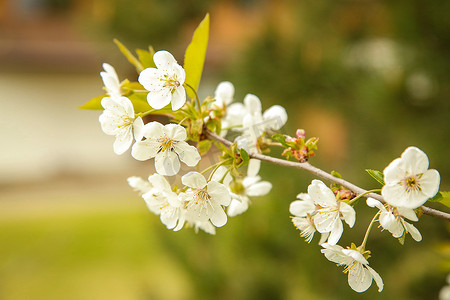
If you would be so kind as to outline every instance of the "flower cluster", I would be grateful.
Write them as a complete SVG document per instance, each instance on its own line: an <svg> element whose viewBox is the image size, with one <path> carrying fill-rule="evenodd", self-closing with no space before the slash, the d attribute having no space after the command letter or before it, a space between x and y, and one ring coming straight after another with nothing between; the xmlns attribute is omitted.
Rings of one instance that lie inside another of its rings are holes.
<svg viewBox="0 0 450 300"><path fill-rule="evenodd" d="M375 282L381 292L383 288L383 282L379 274L369 266L370 251L366 250L366 244L373 225L378 222L381 230L386 230L402 244L408 234L417 242L423 240L420 231L409 222L418 222L423 204L438 193L440 182L439 172L430 168L427 154L415 147L408 147L400 157L391 162L383 171L368 170L369 174L381 184L383 188L365 191L343 180L337 172L329 174L307 163L317 149L318 138L306 138L305 130L298 129L293 137L278 132L286 123L288 118L286 110L281 105L274 105L264 110L259 98L253 94L247 94L242 102L234 102L235 87L231 82L225 81L218 84L213 96L200 101L197 90L203 64L201 57L186 50L184 67L178 64L173 55L166 51L140 51L138 60L121 44L121 50L138 71L137 82L120 81L115 69L109 64L103 64L104 71L100 73L106 94L94 102L94 107L104 109L99 118L102 132L114 136L113 151L120 156L131 148L131 156L138 161L154 160L155 172L146 179L135 176L128 178L128 183L144 200L150 212L156 214L167 228L176 231L188 226L215 235L216 228L224 226L229 218L242 214L250 207L252 197L264 196L271 191L273 185L259 176L261 160L306 169L317 176L332 180L331 188L319 180L312 180L305 193L299 193L289 207L292 223L300 231L300 235L310 244L316 232L320 233L321 251L329 261L345 267L344 272L348 274L348 285L357 292L364 292ZM368 226L361 245L344 248L338 245L346 227L353 228L356 221L355 207L361 197L367 197L367 206L378 209ZM195 34L192 43L206 51L207 29L206 25ZM282 155L288 160L294 158L296 163L263 155L273 146L283 147ZM215 161L199 173L202 156ZM182 178L180 186L170 184L167 177L178 175ZM161 123L152 118L152 114L168 117L169 121ZM211 148L220 151L219 160L210 152ZM183 169L184 165L189 168L197 167L196 171ZM226 137L234 138L234 143L227 141Z"/></svg>
<svg viewBox="0 0 450 300"><path fill-rule="evenodd" d="M187 225L215 235L215 227L221 227L227 223L227 216L235 216L244 212L248 209L251 197L266 195L273 186L259 177L260 161L252 159L248 163L248 168L245 176L236 170L230 172L232 168L224 166L224 162L219 162L207 180L200 172L188 172L181 177L183 188L172 188L165 176L173 176L179 173L182 162L189 167L197 166L201 158L198 149L186 141L190 139L186 128L182 125L184 120L193 122L197 116L189 114L193 107L191 103L186 103L185 79L186 75L185 71L168 51L158 51L153 56L155 66L144 69L140 72L138 81L147 92L146 97L148 104L153 110L162 110L169 105L174 115L178 114L184 118L178 123L161 124L155 121L144 123L142 116L147 114L135 113L132 101L126 97L122 87L126 83L120 83L115 69L108 64L104 64L105 71L101 73L107 95L100 101L104 110L99 119L104 132L115 136L114 149L115 153L122 154L132 146L131 154L136 160L145 161L153 158L156 172L146 180L135 176L128 178L129 185L139 192L146 203L149 210L160 217L161 221L167 228L177 231ZM207 114L202 121L206 124L211 119L220 122L222 136L226 136L227 128L234 129L243 136L246 124L258 125L254 122L261 121L263 126L261 134L253 134L252 144L266 130L279 129L287 120L286 111L280 106L273 106L262 114L260 100L254 95L247 95L243 103L233 103L234 87L231 82L223 82L218 85L213 100L205 102Z"/></svg>
<svg viewBox="0 0 450 300"><path fill-rule="evenodd" d="M439 173L435 169L428 170L428 159L424 152L415 147L408 147L399 158L394 160L384 171L382 175L378 180L384 183L381 191L385 204L371 197L366 200L368 206L379 208L368 228L362 244L357 248L354 244L349 248L345 249L337 244L343 232L342 219L352 228L355 222L356 216L353 206L363 194L357 196L351 193L345 193L344 197L341 197L341 191L347 191L340 186L336 194L321 181L315 180L309 185L307 194L300 193L296 198L300 199L292 202L289 210L293 216L292 221L295 227L301 231L300 235L309 243L316 231L322 234L319 244L323 247L321 251L327 259L339 265L345 265L344 272L348 273L348 282L351 288L359 293L368 289L374 279L380 292L383 288L383 282L379 274L370 267L367 260L370 252L365 250L368 235L373 224L378 221L383 230L387 230L403 244L405 237L408 232L417 243L423 238L416 227L405 220L418 221L418 217L414 209L418 208L426 201L437 193L439 189L440 179Z"/></svg>

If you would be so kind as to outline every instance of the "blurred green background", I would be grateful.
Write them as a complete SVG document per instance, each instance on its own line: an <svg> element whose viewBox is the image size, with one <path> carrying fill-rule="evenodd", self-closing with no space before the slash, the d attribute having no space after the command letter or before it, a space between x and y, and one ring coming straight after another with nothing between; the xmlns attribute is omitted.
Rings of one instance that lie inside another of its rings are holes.
<svg viewBox="0 0 450 300"><path fill-rule="evenodd" d="M219 81L230 80L236 85L236 101L241 101L247 92L259 95L264 109L276 103L287 107L289 120L284 132L293 135L296 128L305 128L308 136L320 137L319 150L311 162L328 171L337 170L347 179L365 188L374 188L378 185L363 170L367 168L382 170L408 146L416 145L428 154L431 166L441 173L441 190L450 190L450 142L449 61L450 30L448 14L450 2L442 0L384 1L275 1L249 0L245 1L55 0L1 0L0 5L0 132L3 140L0 155L0 299L357 299L436 299L450 269L449 223L425 215L417 225L424 238L419 244L408 238L403 247L387 233L374 230L366 247L373 253L370 264L384 278L385 290L379 294L373 286L365 294L357 294L349 288L345 274L320 254L316 239L308 246L290 223L288 207L297 193L305 191L313 177L306 173L262 164L261 176L274 184L273 190L267 197L255 198L248 212L230 220L214 237L187 229L177 233L168 231L126 184L126 177L134 175L145 177L151 173L152 162L138 163L127 154L117 157L112 151L113 138L102 133L97 119L100 112L76 110L77 106L102 93L101 62L109 62L115 66L121 79L138 77L112 43L112 38L118 38L131 48L151 46L171 51L182 62L183 54L195 28L208 11L211 17L210 41L200 95L211 95ZM346 230L339 244L360 243L373 211L360 202L355 230ZM436 208L448 211L444 206L433 204Z"/></svg>

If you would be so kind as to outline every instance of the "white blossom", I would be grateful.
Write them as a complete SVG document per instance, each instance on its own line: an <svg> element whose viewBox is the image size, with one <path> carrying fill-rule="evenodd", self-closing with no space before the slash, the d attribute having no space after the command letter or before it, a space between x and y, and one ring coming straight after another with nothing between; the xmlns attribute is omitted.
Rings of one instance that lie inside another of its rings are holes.
<svg viewBox="0 0 450 300"><path fill-rule="evenodd" d="M132 176L127 179L128 184L136 191L139 192L140 195L144 194L149 191L153 188L152 184L148 181L143 179L143 178L135 176Z"/></svg>
<svg viewBox="0 0 450 300"><path fill-rule="evenodd" d="M279 130L287 121L287 114L285 109L279 105L274 105L262 113L262 107L260 99L256 96L248 93L244 99L244 106L236 108L242 111L227 119L231 119L230 123L242 124L242 136L241 134L242 143L245 143L250 152L256 152L256 146L257 140L265 131L272 130Z"/></svg>
<svg viewBox="0 0 450 300"><path fill-rule="evenodd" d="M330 244L336 244L339 240L343 232L343 228L342 219L351 227L355 224L356 214L353 208L348 204L342 201L337 201L336 197L331 189L326 186L321 180L313 180L311 184L308 187L308 194L317 206L314 217L314 224L318 232L323 233L328 233L330 234L327 241Z"/></svg>
<svg viewBox="0 0 450 300"><path fill-rule="evenodd" d="M381 292L384 285L381 277L375 270L370 267L368 262L364 256L360 251L353 249L345 249L338 245L333 245L326 243L322 244L323 249L321 251L327 259L339 265L345 266L344 272L348 274L348 282L350 287L357 292L365 292L371 285L374 279L378 287L378 291Z"/></svg>
<svg viewBox="0 0 450 300"><path fill-rule="evenodd" d="M250 159L247 171L247 175L243 178L233 178L228 174L225 175L227 168L223 166L219 167L211 179L219 181L224 177L223 183L229 190L231 197L231 202L227 209L228 216L232 217L241 214L247 210L251 201L249 197L254 197L263 196L269 193L272 187L271 183L267 181L261 181L261 177L258 175L260 167L260 161L255 159Z"/></svg>
<svg viewBox="0 0 450 300"><path fill-rule="evenodd" d="M394 160L383 171L384 175L385 185L382 189L382 195L385 201L389 204L396 207L403 207L413 209L418 208L430 198L436 195L439 189L440 179L439 171L432 169L428 170L429 164L427 155L422 151L415 147L409 147L402 153L401 157Z"/></svg>
<svg viewBox="0 0 450 300"><path fill-rule="evenodd" d="M177 174L180 168L180 160L190 167L195 166L201 158L196 148L185 142L187 135L185 128L176 124L171 124L163 125L157 122L151 122L146 124L142 130L142 134L146 139L135 143L132 148L132 155L135 159L143 161L155 157L155 167L157 172L162 175L171 176Z"/></svg>
<svg viewBox="0 0 450 300"><path fill-rule="evenodd" d="M311 198L309 194L303 193L297 194L297 199L290 204L289 211L293 216L291 220L295 227L300 230L300 236L305 238L306 242L310 243L314 235L317 230L314 224L314 219L313 217L316 212L316 206L314 202ZM318 244L321 244L325 242L329 235L328 231L327 233L321 233L321 238Z"/></svg>
<svg viewBox="0 0 450 300"><path fill-rule="evenodd" d="M413 209L398 207L388 206L387 208L379 201L372 198L368 198L366 202L368 206L373 207L377 207L381 211L380 214L379 221L381 226L392 234L394 238L398 238L402 237L405 232L410 234L413 239L419 242L422 238L421 234L415 226L405 221L405 218L414 221L418 221L417 216Z"/></svg>
<svg viewBox="0 0 450 300"><path fill-rule="evenodd" d="M99 120L103 132L109 135L114 135L116 139L113 146L115 154L123 154L131 145L133 141L133 136L137 141L142 139L142 129L144 125L141 117L135 118L134 109L130 100L125 97L106 97L101 100L101 104L104 109L103 113L99 116Z"/></svg>
<svg viewBox="0 0 450 300"><path fill-rule="evenodd" d="M201 223L210 220L213 225L219 228L227 223L227 216L222 206L228 206L231 200L230 195L226 187L222 184L213 180L207 182L203 175L197 172L190 172L182 176L182 183L190 188L184 193L180 194L184 202L186 220L195 224L199 222Z"/></svg>
<svg viewBox="0 0 450 300"><path fill-rule="evenodd" d="M235 91L234 87L232 83L227 81L223 81L225 82L220 82L215 91L214 99L215 99L213 103L211 104L219 108L224 109L230 104L232 103Z"/></svg>
<svg viewBox="0 0 450 300"><path fill-rule="evenodd" d="M442 288L439 293L439 300L450 300L450 274L448 274L446 278L447 285Z"/></svg>
<svg viewBox="0 0 450 300"><path fill-rule="evenodd" d="M161 222L169 229L180 230L184 224L183 207L183 203L175 192L173 192L170 185L164 177L155 173L148 178L152 188L142 195L150 211L157 215L160 215Z"/></svg>
<svg viewBox="0 0 450 300"><path fill-rule="evenodd" d="M118 78L118 76L114 68L110 65L106 63L103 63L103 67L104 71L100 72L104 85L105 89L107 93L110 97L120 97L122 96L121 91L121 87L120 82Z"/></svg>
<svg viewBox="0 0 450 300"><path fill-rule="evenodd" d="M154 54L153 59L157 68L148 68L143 70L140 74L138 80L145 89L149 91L147 98L148 104L155 109L160 109L171 103L172 110L178 110L186 103L186 95L184 85L186 74L184 69L178 64L172 54L166 51L159 51Z"/></svg>

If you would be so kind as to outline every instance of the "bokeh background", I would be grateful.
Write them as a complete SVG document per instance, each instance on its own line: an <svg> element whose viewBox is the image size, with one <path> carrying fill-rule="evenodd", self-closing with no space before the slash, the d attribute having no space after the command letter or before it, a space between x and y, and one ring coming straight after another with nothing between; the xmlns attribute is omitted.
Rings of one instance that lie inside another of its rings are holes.
<svg viewBox="0 0 450 300"><path fill-rule="evenodd" d="M369 263L384 278L385 288L380 295L373 286L363 295L350 290L342 270L324 258L315 240L308 246L290 223L288 207L297 193L305 191L313 177L306 173L262 164L261 176L273 183L273 190L267 197L255 198L248 212L232 219L213 236L187 229L177 233L169 231L147 210L143 201L127 185L126 178L132 175L148 177L153 162L138 163L127 154L116 156L112 150L113 137L102 134L98 121L99 112L78 110L77 106L102 93L101 62L108 62L116 67L120 78L136 79L137 75L111 41L116 37L132 49L148 47L170 50L180 62L195 28L208 11L211 17L210 41L200 95L212 94L219 81L230 80L236 85L236 101L241 101L247 92L259 95L265 109L276 103L288 108L289 120L284 132L294 134L296 128L304 128L309 136L320 136L319 150L311 162L328 171L337 170L347 179L365 188L374 188L378 185L363 170L368 168L381 170L408 146L416 145L428 154L432 167L441 171L441 190L450 190L450 111L449 92L450 2L446 0L353 1L225 0L209 1L100 0L0 0L0 131L3 145L0 154L0 299L332 299L436 299L450 269L449 223L425 215L417 226L423 235L423 242L417 243L408 238L403 247L387 233L374 230L366 247L374 253ZM339 244L360 243L373 211L360 202L355 230L346 231ZM449 210L440 204L433 204L436 209Z"/></svg>

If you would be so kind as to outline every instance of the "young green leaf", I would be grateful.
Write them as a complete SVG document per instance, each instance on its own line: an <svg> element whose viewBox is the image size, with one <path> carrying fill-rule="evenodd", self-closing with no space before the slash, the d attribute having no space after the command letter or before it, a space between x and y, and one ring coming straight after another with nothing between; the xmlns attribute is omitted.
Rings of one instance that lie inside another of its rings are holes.
<svg viewBox="0 0 450 300"><path fill-rule="evenodd" d="M286 137L282 134L274 134L273 136L272 134L272 139L282 144L284 147L289 148L290 146L286 141Z"/></svg>
<svg viewBox="0 0 450 300"><path fill-rule="evenodd" d="M332 170L334 171L331 171L331 175L337 178L342 178L342 175L336 171Z"/></svg>
<svg viewBox="0 0 450 300"><path fill-rule="evenodd" d="M155 52L153 48L150 45L149 47L149 51L141 49L137 49L136 52L138 56L140 62L143 68L156 68L156 66L153 60L153 56Z"/></svg>
<svg viewBox="0 0 450 300"><path fill-rule="evenodd" d="M385 185L384 178L384 176L382 172L375 170L369 169L364 170L372 177L382 185Z"/></svg>
<svg viewBox="0 0 450 300"><path fill-rule="evenodd" d="M130 50L119 41L116 39L114 39L114 43L118 46L119 49L122 53L128 60L131 64L135 66L138 73L140 73L144 68L140 61L132 54Z"/></svg>
<svg viewBox="0 0 450 300"><path fill-rule="evenodd" d="M248 164L250 158L248 153L242 148L240 148L239 151L240 151L240 155L244 163L244 165Z"/></svg>
<svg viewBox="0 0 450 300"><path fill-rule="evenodd" d="M101 110L105 109L101 106L101 101L104 97L108 97L108 95L102 95L93 98L86 103L78 107L81 109L94 110Z"/></svg>
<svg viewBox="0 0 450 300"><path fill-rule="evenodd" d="M448 207L450 207L450 192L438 192L435 196L429 199L428 201L437 202L441 203L447 206Z"/></svg>
<svg viewBox="0 0 450 300"><path fill-rule="evenodd" d="M197 91L201 77L206 54L207 47L209 35L209 14L206 14L205 18L204 18L195 31L191 42L188 46L185 53L184 62L184 68L186 72L186 76L185 83L190 86L196 91ZM195 98L195 93L189 87L186 90L190 98Z"/></svg>
<svg viewBox="0 0 450 300"><path fill-rule="evenodd" d="M134 108L135 113L142 113L152 109L148 103L147 100L147 93L131 93L128 97L132 103Z"/></svg>
<svg viewBox="0 0 450 300"><path fill-rule="evenodd" d="M200 154L201 155L206 154L208 152L212 145L212 141L210 140L203 140L198 143L197 147Z"/></svg>

